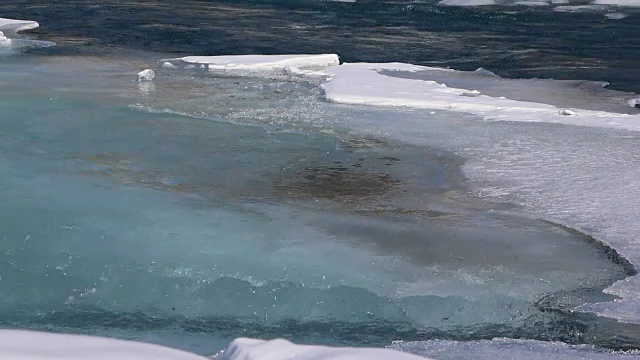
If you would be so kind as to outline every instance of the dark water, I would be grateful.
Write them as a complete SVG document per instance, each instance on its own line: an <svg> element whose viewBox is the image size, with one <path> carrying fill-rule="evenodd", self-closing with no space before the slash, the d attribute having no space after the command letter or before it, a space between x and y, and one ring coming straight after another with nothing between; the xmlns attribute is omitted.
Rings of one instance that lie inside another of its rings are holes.
<svg viewBox="0 0 640 360"><path fill-rule="evenodd" d="M319 53L338 53L343 61L387 62L394 61L471 70L482 66L504 77L574 79L608 81L614 89L640 92L640 15L637 10L627 9L628 18L611 20L604 17L603 12L561 13L545 9L514 7L463 8L439 6L434 2L416 3L405 1L368 1L360 3L339 3L313 0L287 1L148 1L142 3L131 1L92 1L62 0L54 3L10 0L0 3L0 11L5 17L35 19L42 24L41 37L60 42L52 53L97 51L91 46L129 48L189 55Z"/></svg>

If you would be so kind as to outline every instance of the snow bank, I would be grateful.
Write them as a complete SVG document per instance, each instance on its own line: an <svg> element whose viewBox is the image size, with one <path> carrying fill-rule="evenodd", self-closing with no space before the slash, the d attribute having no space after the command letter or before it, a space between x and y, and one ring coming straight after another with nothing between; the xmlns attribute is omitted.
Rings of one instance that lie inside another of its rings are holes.
<svg viewBox="0 0 640 360"><path fill-rule="evenodd" d="M156 345L112 339L77 335L69 335L13 330L0 330L0 359L21 360L112 360L205 360L205 358L197 355Z"/></svg>
<svg viewBox="0 0 640 360"><path fill-rule="evenodd" d="M297 345L283 339L269 340L271 341L243 338L238 338L231 343L226 350L213 358L217 360L281 360L286 359L309 360L426 360L423 357L388 349L335 347L307 345Z"/></svg>
<svg viewBox="0 0 640 360"><path fill-rule="evenodd" d="M190 56L163 61L163 67L168 68L184 67L182 68L195 67L204 68L214 71L287 71L285 70L294 71L301 69L319 69L330 66L339 65L339 60L338 55L334 54L320 54L316 55L250 55L228 56Z"/></svg>

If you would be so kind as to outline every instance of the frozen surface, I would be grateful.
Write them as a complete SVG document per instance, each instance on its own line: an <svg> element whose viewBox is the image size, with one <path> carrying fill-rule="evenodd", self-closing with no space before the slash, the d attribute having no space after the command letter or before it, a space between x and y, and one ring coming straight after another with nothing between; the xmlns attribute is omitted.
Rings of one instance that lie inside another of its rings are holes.
<svg viewBox="0 0 640 360"><path fill-rule="evenodd" d="M473 341L469 342L447 341L430 341L401 343L390 346L390 348L439 360L465 360L471 358L475 360L509 360L516 359L539 360L624 360L639 359L640 352L613 352L584 345L569 345L558 342L546 342L530 340L518 340L502 338L497 338L492 340Z"/></svg>
<svg viewBox="0 0 640 360"><path fill-rule="evenodd" d="M426 360L424 357L387 349L367 348L329 347L325 346L303 345L297 345L283 339L279 339L267 341L247 338L238 338L232 342L224 352L218 355L213 357L213 359L220 360L281 360L285 359L308 360Z"/></svg>
<svg viewBox="0 0 640 360"><path fill-rule="evenodd" d="M419 145L431 145L439 142L469 160L463 169L480 196L502 202L516 203L539 215L582 230L611 245L634 264L640 264L640 229L635 219L640 218L640 200L627 194L640 193L637 145L640 117L638 110L628 105L634 104L638 94L614 92L601 88L604 84L570 81L501 79L484 70L467 72L397 63L387 64L358 63L324 68L330 79L322 85L327 100L339 103L401 108L402 112L387 114L384 109L367 120L352 116L346 122L349 126ZM606 291L626 299L579 308L629 322L640 322L637 278L631 278L616 284ZM450 127L441 139L433 137L432 131L441 132ZM463 117L471 123L462 125L452 120ZM466 128L473 129L480 133L464 135ZM432 111L415 111L411 109L427 109ZM380 115L385 121L375 120Z"/></svg>
<svg viewBox="0 0 640 360"><path fill-rule="evenodd" d="M458 111L480 116L485 120L494 121L543 122L571 125L591 126L640 131L640 115L623 114L601 111L559 107L545 103L522 100L514 100L502 97L484 95L475 89L448 87L445 83L418 77L414 79L393 77L381 73L394 71L409 72L450 72L454 70L432 68L398 63L381 64L357 63L330 67L325 70L333 78L323 86L326 99L333 102L351 104L421 108Z"/></svg>
<svg viewBox="0 0 640 360"><path fill-rule="evenodd" d="M205 360L204 357L182 351L155 345L105 338L74 335L69 335L13 330L0 330L0 358L15 360L106 360Z"/></svg>

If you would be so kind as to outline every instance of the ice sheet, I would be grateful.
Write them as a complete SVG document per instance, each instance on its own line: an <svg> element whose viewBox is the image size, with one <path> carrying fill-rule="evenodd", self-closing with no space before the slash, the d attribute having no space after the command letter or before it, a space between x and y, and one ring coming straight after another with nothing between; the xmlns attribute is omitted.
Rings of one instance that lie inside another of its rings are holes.
<svg viewBox="0 0 640 360"><path fill-rule="evenodd" d="M322 85L327 100L338 103L381 106L420 108L459 111L481 116L485 120L498 121L543 122L573 125L602 127L640 131L640 116L602 111L573 108L564 108L542 103L485 95L474 89L448 87L444 83L423 78L410 79L388 76L382 73L395 71L410 72L432 71L446 73L454 70L434 68L397 63L376 64L372 63L355 63L330 67L324 70L332 77L330 81Z"/></svg>
<svg viewBox="0 0 640 360"><path fill-rule="evenodd" d="M75 335L69 335L13 330L0 330L0 358L4 359L19 360L110 360L116 359L123 360L205 360L205 358L197 355L156 345L104 338Z"/></svg>

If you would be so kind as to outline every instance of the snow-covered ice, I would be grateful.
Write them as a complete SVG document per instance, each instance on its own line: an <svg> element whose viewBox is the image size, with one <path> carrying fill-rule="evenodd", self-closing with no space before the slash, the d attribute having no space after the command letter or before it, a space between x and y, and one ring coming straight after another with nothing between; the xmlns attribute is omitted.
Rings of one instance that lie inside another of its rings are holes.
<svg viewBox="0 0 640 360"><path fill-rule="evenodd" d="M27 40L20 38L15 38L18 32L38 28L39 26L38 22L27 20L19 20L3 18L0 18L0 47L9 48L9 47L32 46L41 46L45 47L54 45L54 42L31 40Z"/></svg>
<svg viewBox="0 0 640 360"><path fill-rule="evenodd" d="M330 66L339 65L339 57L335 54L319 54L315 55L250 55L228 56L190 56L163 61L163 67L170 68L190 65L200 67L204 67L209 70L230 72L235 71L284 71L288 68L295 68L305 70L319 69Z"/></svg>
<svg viewBox="0 0 640 360"><path fill-rule="evenodd" d="M356 63L330 67L325 70L331 78L328 82L322 85L327 100L338 103L365 105L399 107L408 107L445 110L464 112L479 116L486 120L497 121L541 122L586 126L591 126L640 131L640 114L623 114L603 111L572 108L568 109L548 104L523 100L515 100L504 97L483 95L469 96L471 89L449 87L443 82L418 77L414 79L389 76L395 72L413 73L428 72L454 73L454 70L442 69L398 63L375 64L371 63Z"/></svg>

